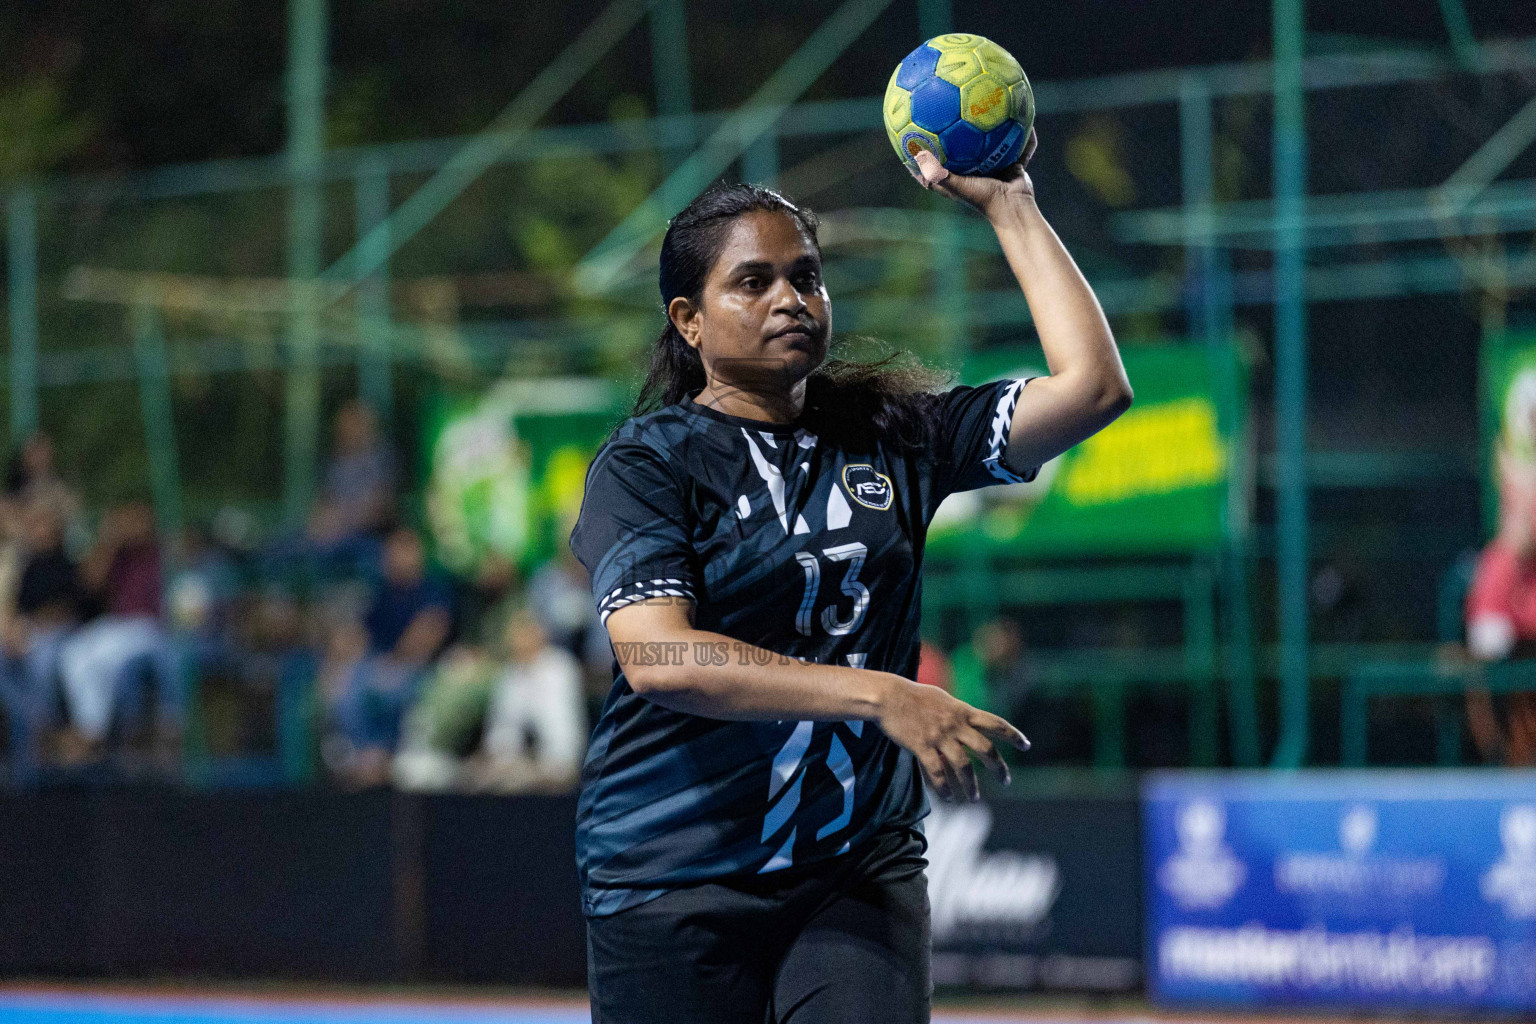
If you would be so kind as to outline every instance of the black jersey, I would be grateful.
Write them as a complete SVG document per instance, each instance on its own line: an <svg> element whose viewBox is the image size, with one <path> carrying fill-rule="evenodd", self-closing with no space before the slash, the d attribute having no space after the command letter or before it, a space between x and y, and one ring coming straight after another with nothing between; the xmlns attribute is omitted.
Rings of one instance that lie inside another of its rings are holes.
<svg viewBox="0 0 1536 1024"><path fill-rule="evenodd" d="M728 660L751 656L747 645L792 658L884 670L914 679L918 662L921 560L927 525L941 501L952 492L1023 480L1002 463L1011 419L1024 381L1003 380L977 388L960 386L937 397L933 447L917 454L894 451L881 444L846 446L795 424L775 425L727 415L687 400L624 422L597 454L588 472L585 495L570 546L588 570L602 619L621 607L650 597L693 601L696 628L724 635L739 643L669 648L658 643L634 654L674 665L684 658ZM884 826L916 823L927 811L914 759L868 722L722 721L669 710L634 693L615 661L615 680L592 737L583 772L577 830L578 860L588 915L609 914L680 885L734 874L762 873L843 854Z"/></svg>

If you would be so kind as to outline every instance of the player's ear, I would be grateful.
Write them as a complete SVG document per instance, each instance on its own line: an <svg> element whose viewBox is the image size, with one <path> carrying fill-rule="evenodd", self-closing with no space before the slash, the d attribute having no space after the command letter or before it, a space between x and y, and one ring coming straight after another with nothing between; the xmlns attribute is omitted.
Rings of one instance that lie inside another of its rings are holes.
<svg viewBox="0 0 1536 1024"><path fill-rule="evenodd" d="M690 347L698 350L702 325L699 320L699 309L685 296L679 296L672 299L667 306L667 313L674 327Z"/></svg>

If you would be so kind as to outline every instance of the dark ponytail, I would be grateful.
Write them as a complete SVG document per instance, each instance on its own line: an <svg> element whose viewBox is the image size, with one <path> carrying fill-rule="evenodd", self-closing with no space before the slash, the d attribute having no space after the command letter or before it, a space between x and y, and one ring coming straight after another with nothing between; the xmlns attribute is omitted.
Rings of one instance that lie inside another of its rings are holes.
<svg viewBox="0 0 1536 1024"><path fill-rule="evenodd" d="M819 431L860 447L880 441L898 449L920 450L929 444L932 394L947 382L947 377L904 354L889 351L868 360L829 359L808 376L806 395L807 419ZM819 251L818 218L773 190L753 184L718 184L705 191L673 219L664 237L660 260L659 284L664 310L676 296L700 301L708 274L719 257L731 225L739 216L756 211L778 212L793 216ZM636 416L681 401L706 387L707 381L700 354L686 342L669 319L653 346L647 375L641 387L633 411Z"/></svg>

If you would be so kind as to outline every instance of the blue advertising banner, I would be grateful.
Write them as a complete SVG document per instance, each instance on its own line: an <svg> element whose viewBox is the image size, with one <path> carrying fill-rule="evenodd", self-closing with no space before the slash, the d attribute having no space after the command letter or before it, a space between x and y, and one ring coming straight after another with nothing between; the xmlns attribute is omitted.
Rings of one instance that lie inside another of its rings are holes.
<svg viewBox="0 0 1536 1024"><path fill-rule="evenodd" d="M1242 773L1156 773L1144 787L1143 837L1146 857L1148 972L1153 996L1165 1002L1258 1005L1305 1004L1375 1008L1472 1008L1536 1011L1536 772L1358 772Z"/></svg>

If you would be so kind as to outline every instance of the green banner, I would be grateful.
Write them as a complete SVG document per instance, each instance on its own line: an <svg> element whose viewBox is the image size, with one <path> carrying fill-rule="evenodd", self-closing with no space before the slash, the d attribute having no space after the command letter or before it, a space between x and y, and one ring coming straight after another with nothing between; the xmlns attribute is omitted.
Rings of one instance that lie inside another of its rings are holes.
<svg viewBox="0 0 1536 1024"><path fill-rule="evenodd" d="M1486 338L1482 352L1484 372L1482 410L1484 523L1490 537L1498 529L1501 502L1509 498L1510 487L1500 488L1500 452L1506 456L1515 479L1507 481L1516 493L1529 492L1531 479L1536 478L1536 335L1503 335Z"/></svg>
<svg viewBox="0 0 1536 1024"><path fill-rule="evenodd" d="M1236 410L1223 416L1221 394L1241 395L1230 351L1216 355L1203 346L1174 345L1125 351L1122 355L1136 396L1133 406L1110 426L1045 465L1034 482L955 494L946 500L930 529L929 551L937 555L961 557L975 553L1039 556L1087 554L1176 553L1215 549L1221 544L1234 425L1242 421ZM966 384L1044 373L1039 353L987 351L971 358L962 376Z"/></svg>
<svg viewBox="0 0 1536 1024"><path fill-rule="evenodd" d="M429 409L424 432L427 461L425 499L427 520L438 560L455 573L472 574L491 553L527 568L549 557L568 534L579 512L587 468L594 453L623 416L619 390L605 381L583 378L505 381L484 395L473 397L440 396Z"/></svg>
<svg viewBox="0 0 1536 1024"><path fill-rule="evenodd" d="M1046 465L1035 482L962 493L947 498L930 528L928 550L939 557L983 553L1053 556L1083 554L1174 553L1215 549L1221 542L1233 424L1242 416L1221 412L1222 375L1236 371L1202 346L1162 346L1122 354L1137 397L1134 406L1109 427ZM438 559L454 572L473 573L491 552L525 567L539 563L563 543L578 514L589 460L625 413L620 389L602 380L584 379L506 381L481 397L439 397L425 418L426 512ZM968 384L1042 373L1038 353L992 350L972 356L961 376ZM1225 381L1231 394L1242 394L1233 376Z"/></svg>

